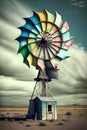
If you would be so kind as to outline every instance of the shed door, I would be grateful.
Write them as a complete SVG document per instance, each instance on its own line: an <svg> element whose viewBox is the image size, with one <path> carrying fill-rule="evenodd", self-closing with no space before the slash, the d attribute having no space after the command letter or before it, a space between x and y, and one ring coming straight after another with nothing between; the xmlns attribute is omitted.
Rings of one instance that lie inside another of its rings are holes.
<svg viewBox="0 0 87 130"><path fill-rule="evenodd" d="M52 105L48 105L48 111L49 113L52 112Z"/></svg>
<svg viewBox="0 0 87 130"><path fill-rule="evenodd" d="M53 115L54 112L53 111L52 104L48 104L47 107L47 118L48 120L53 119L54 119L54 113Z"/></svg>

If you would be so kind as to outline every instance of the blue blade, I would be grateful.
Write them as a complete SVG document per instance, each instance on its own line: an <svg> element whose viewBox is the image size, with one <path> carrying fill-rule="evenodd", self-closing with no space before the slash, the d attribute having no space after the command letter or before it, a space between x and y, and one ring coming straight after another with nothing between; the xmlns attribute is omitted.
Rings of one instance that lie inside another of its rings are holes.
<svg viewBox="0 0 87 130"><path fill-rule="evenodd" d="M20 50L20 49L26 45L27 45L27 43L24 39L22 42L21 40L19 44L19 48L18 53Z"/></svg>
<svg viewBox="0 0 87 130"><path fill-rule="evenodd" d="M28 18L23 18L26 20L26 24L23 26L29 30L34 30L37 34L41 32L42 32L42 25L41 27L39 16L34 12L32 17Z"/></svg>
<svg viewBox="0 0 87 130"><path fill-rule="evenodd" d="M39 31L40 32L42 32L42 26L41 25L39 16L34 12L33 11L33 16L29 18L35 25L36 27Z"/></svg>
<svg viewBox="0 0 87 130"><path fill-rule="evenodd" d="M71 40L70 39L70 34L68 30L67 32L66 32L62 35L63 39L63 41Z"/></svg>
<svg viewBox="0 0 87 130"><path fill-rule="evenodd" d="M18 28L21 29L21 34L20 35L16 40L20 40L18 39L21 37L29 38L30 33L32 38L36 38L37 36L38 35L34 32L31 31L33 30L27 30L26 28L22 27Z"/></svg>
<svg viewBox="0 0 87 130"><path fill-rule="evenodd" d="M59 50L61 51L57 54L57 57L61 58L59 59L64 59L69 58L69 56L67 52L68 51L63 50Z"/></svg>
<svg viewBox="0 0 87 130"><path fill-rule="evenodd" d="M35 26L31 21L31 20L27 18L25 19L27 21L26 24L23 27L26 28L28 30L32 31L33 30L34 33L39 34L39 32ZM26 19L27 19L27 20Z"/></svg>
<svg viewBox="0 0 87 130"><path fill-rule="evenodd" d="M28 37L29 35L29 31L23 27L18 28L21 29L21 33L19 37L23 37L21 36Z"/></svg>

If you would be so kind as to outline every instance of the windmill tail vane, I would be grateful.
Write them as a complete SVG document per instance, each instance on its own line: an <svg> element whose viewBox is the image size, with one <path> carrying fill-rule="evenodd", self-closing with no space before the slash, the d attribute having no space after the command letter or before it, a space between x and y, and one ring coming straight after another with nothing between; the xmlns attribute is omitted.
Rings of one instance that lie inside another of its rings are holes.
<svg viewBox="0 0 87 130"><path fill-rule="evenodd" d="M68 53L67 52L70 46L72 45L73 41L73 37L71 37L69 30L69 26L67 22L63 22L61 17L59 13L55 12L55 14L52 14L45 9L43 12L41 12L33 11L33 16L32 16L28 18L24 18L24 20L27 22L22 26L18 28L22 31L21 32L20 36L16 39L19 43L19 47L18 52L19 54L20 52L23 57L23 62L28 66L33 65L37 69L40 71L45 72L46 76L51 80L53 78L58 79L58 66L59 62L69 57Z"/></svg>

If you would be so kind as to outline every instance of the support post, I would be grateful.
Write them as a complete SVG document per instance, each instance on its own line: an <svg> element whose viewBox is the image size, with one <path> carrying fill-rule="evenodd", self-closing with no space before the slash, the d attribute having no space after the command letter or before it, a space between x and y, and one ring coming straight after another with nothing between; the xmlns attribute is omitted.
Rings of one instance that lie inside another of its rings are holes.
<svg viewBox="0 0 87 130"><path fill-rule="evenodd" d="M42 82L41 91L40 97L41 96L46 96L46 81L44 79L40 82Z"/></svg>

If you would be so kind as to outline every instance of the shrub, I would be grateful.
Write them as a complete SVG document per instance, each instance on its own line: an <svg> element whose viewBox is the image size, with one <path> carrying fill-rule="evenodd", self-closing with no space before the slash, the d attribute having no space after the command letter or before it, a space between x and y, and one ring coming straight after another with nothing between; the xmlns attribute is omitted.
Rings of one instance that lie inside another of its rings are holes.
<svg viewBox="0 0 87 130"><path fill-rule="evenodd" d="M84 113L80 113L80 116L84 115Z"/></svg>
<svg viewBox="0 0 87 130"><path fill-rule="evenodd" d="M64 115L72 115L72 113L70 112L68 112Z"/></svg>
<svg viewBox="0 0 87 130"><path fill-rule="evenodd" d="M12 122L16 121L13 119L8 120L11 122Z"/></svg>
<svg viewBox="0 0 87 130"><path fill-rule="evenodd" d="M54 119L51 119L50 122L54 122Z"/></svg>
<svg viewBox="0 0 87 130"><path fill-rule="evenodd" d="M65 122L61 121L57 124L60 125L64 125L64 123Z"/></svg>
<svg viewBox="0 0 87 130"><path fill-rule="evenodd" d="M26 127L30 127L32 125L27 124Z"/></svg>
<svg viewBox="0 0 87 130"><path fill-rule="evenodd" d="M45 126L48 125L44 122L40 122L39 126Z"/></svg>
<svg viewBox="0 0 87 130"><path fill-rule="evenodd" d="M70 119L72 117L69 115L67 115L67 118Z"/></svg>
<svg viewBox="0 0 87 130"><path fill-rule="evenodd" d="M19 121L20 124L23 124L23 121Z"/></svg>
<svg viewBox="0 0 87 130"><path fill-rule="evenodd" d="M5 121L8 121L7 117L6 119L5 117Z"/></svg>
<svg viewBox="0 0 87 130"><path fill-rule="evenodd" d="M68 117L65 117L61 120L65 122L69 121L69 118Z"/></svg>

